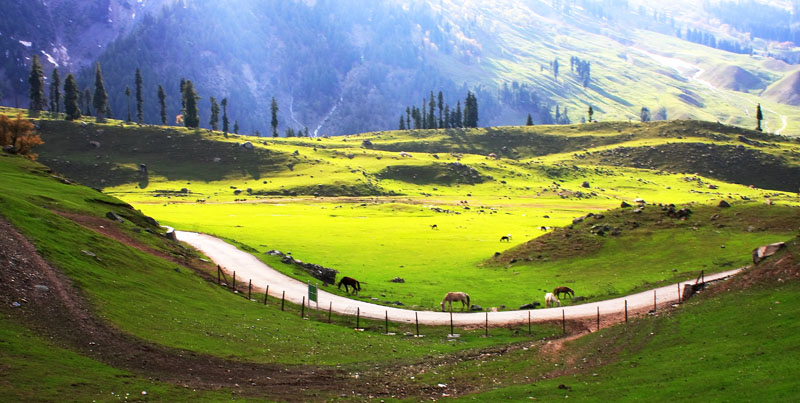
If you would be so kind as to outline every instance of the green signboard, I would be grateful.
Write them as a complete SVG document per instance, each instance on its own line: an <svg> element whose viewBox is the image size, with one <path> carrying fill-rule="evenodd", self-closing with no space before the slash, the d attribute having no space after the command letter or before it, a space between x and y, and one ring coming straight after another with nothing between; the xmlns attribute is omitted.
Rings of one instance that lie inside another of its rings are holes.
<svg viewBox="0 0 800 403"><path fill-rule="evenodd" d="M308 285L308 297L309 301L312 301L317 302L317 287L313 285L309 284Z"/></svg>

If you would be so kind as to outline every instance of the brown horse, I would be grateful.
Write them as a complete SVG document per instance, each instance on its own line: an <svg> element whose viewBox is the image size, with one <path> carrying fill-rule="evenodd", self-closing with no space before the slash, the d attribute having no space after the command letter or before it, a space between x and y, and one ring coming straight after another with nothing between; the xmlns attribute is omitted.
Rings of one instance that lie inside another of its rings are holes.
<svg viewBox="0 0 800 403"><path fill-rule="evenodd" d="M443 313L445 310L445 302L449 303L449 307L452 312L452 301L460 301L462 304L462 311L465 307L470 308L470 298L468 294L463 292L448 292L445 296L441 303L441 308Z"/></svg>
<svg viewBox="0 0 800 403"><path fill-rule="evenodd" d="M346 291L349 295L349 286L353 288L355 294L361 290L360 282L350 277L345 276L339 281L337 285L338 289L341 289L341 286L344 285Z"/></svg>
<svg viewBox="0 0 800 403"><path fill-rule="evenodd" d="M554 295L560 298L563 297L560 295L569 295L571 299L574 297L574 291L568 287L562 286L554 289L553 292Z"/></svg>

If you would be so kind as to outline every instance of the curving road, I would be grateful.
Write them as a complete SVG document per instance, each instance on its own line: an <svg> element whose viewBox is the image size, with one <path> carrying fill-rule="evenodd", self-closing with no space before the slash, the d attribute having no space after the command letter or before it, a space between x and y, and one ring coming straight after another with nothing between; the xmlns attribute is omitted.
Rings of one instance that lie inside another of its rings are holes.
<svg viewBox="0 0 800 403"><path fill-rule="evenodd" d="M178 239L191 245L202 252L217 264L231 271L235 270L237 278L244 280L252 280L254 286L263 290L268 284L270 296L281 298L282 291L286 291L286 299L300 305L307 294L307 284L287 276L268 266L249 253L242 251L220 239L206 234L180 231L175 231ZM654 290L644 292L614 299L560 308L494 312L489 313L489 320L492 325L527 322L530 314L533 321L561 320L563 313L567 319L595 318L598 306L602 315L624 313L626 299L629 311L647 310L653 308ZM450 325L450 316L449 312L419 311L389 307L351 299L329 293L319 289L318 294L319 309L327 310L330 306L334 312L347 315L355 315L359 310L362 317L383 320L388 313L389 319L394 322L414 323L416 314L420 323L431 325ZM483 326L486 320L486 312L453 312L453 324L457 326ZM672 285L655 289L656 302L659 306L672 304L678 301L678 286ZM741 268L706 276L706 281L728 277L737 273ZM681 290L685 284L695 283L693 279L681 283Z"/></svg>

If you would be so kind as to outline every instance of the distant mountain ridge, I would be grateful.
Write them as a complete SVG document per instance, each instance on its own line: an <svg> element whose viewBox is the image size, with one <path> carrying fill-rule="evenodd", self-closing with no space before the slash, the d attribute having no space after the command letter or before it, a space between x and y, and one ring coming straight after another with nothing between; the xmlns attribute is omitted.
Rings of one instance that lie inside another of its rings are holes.
<svg viewBox="0 0 800 403"><path fill-rule="evenodd" d="M782 79L788 67L782 63L761 63L769 58L731 53L696 43L698 35L728 44L746 40L739 33L713 30L711 12L697 5L677 7L636 2L500 0L484 4L446 0L388 0L384 2L315 0L268 2L253 0L210 1L202 0L89 0L58 0L15 4L11 14L32 22L13 31L16 42L0 74L14 84L1 88L4 104L25 106L30 54L46 51L62 69L78 73L80 88L91 87L94 76L90 66L95 59L101 63L114 117L126 117L129 101L124 94L125 86L132 87L135 68L143 69L146 123L160 122L155 88L162 84L167 92L169 122L173 124L180 111L179 79L192 79L200 97L200 125L208 127L209 97L228 98L231 123L238 122L243 133L270 134L270 98L275 97L279 104L279 131L308 129L311 134L343 134L396 128L408 105L426 109L430 91L442 91L447 105L454 109L470 89L478 94L481 127L522 124L530 113L535 124L586 120L588 105L592 105L597 120L639 120L642 107L657 112L653 118L692 118L753 126L741 112L758 102L755 91ZM782 121L800 121L800 108L766 114L777 129ZM703 69L713 77L714 94L692 75L691 70ZM65 43L66 57L42 48L49 37ZM64 23L59 10L68 10L88 22L84 25ZM0 41L9 40L10 19L2 18ZM751 91L752 101L725 95L724 91ZM29 36L34 24L56 27ZM17 42L21 37L33 38L30 48ZM688 41L687 28L693 28L692 41Z"/></svg>

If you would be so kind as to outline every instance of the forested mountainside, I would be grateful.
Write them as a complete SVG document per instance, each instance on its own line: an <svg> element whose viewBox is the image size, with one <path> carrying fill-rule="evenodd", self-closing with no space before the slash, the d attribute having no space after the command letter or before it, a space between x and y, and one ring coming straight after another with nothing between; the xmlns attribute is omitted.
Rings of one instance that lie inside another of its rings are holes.
<svg viewBox="0 0 800 403"><path fill-rule="evenodd" d="M793 72L796 2L722 1L697 4L685 0L655 5L643 1L579 0L464 2L449 0L411 0L365 1L306 0L267 2L254 0L210 1L61 0L50 2L19 2L9 9L18 18L2 18L3 40L10 43L1 73L10 79L0 103L25 106L30 54L40 54L47 73L56 65L77 75L81 90L94 86L94 61L101 63L113 117L125 118L130 101L124 89L134 87L135 69L143 71L144 122L161 122L156 88L163 86L167 95L167 114L172 125L181 110L180 79L192 80L198 94L201 126L209 127L210 98L227 99L231 125L238 121L241 133L270 134L271 99L278 101L278 132L307 130L313 135L353 133L398 128L398 119L409 106L426 107L432 91L453 109L471 91L478 96L480 126L524 124L529 113L534 124L586 121L588 105L593 107L595 120L624 120L694 118L751 127L756 103L765 102L765 128L771 132L794 133L800 110L786 102L796 91L790 88L771 89L788 95L761 100L760 94ZM45 49L50 37L64 44L62 53ZM736 85L739 76L752 77L747 85ZM20 42L22 37L37 38L30 47ZM743 15L754 15L747 23L738 23Z"/></svg>

